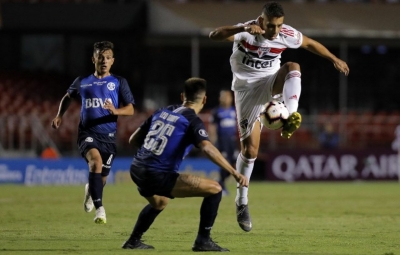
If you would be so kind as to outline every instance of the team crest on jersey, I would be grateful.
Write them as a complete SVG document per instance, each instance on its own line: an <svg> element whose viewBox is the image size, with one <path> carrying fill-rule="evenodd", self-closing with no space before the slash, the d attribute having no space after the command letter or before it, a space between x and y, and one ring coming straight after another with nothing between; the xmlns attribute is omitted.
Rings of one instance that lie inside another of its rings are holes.
<svg viewBox="0 0 400 255"><path fill-rule="evenodd" d="M107 83L107 88L110 90L114 90L115 88L115 84L116 83L111 82Z"/></svg>
<svg viewBox="0 0 400 255"><path fill-rule="evenodd" d="M204 137L208 137L208 135L206 131L207 130L201 129L200 128L199 133L200 135Z"/></svg>
<svg viewBox="0 0 400 255"><path fill-rule="evenodd" d="M88 137L84 140L87 142L93 142L93 138L92 137Z"/></svg>
<svg viewBox="0 0 400 255"><path fill-rule="evenodd" d="M259 58L263 57L265 54L269 53L271 48L267 47L259 47L257 51Z"/></svg>

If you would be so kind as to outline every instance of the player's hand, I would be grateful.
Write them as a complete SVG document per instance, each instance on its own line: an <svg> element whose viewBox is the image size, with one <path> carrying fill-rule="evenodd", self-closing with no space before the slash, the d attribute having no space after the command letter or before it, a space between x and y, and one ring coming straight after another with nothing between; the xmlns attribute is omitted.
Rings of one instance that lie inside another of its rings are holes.
<svg viewBox="0 0 400 255"><path fill-rule="evenodd" d="M52 125L51 123L52 128L57 129L60 127L62 120L63 119L59 116L56 116L52 121Z"/></svg>
<svg viewBox="0 0 400 255"><path fill-rule="evenodd" d="M238 184L239 182L239 186L242 187L248 187L249 183L249 181L247 177L237 172L236 171L233 175L233 176L235 179Z"/></svg>
<svg viewBox="0 0 400 255"><path fill-rule="evenodd" d="M113 115L117 115L117 110L114 106L111 100L109 99L107 99L104 104L103 107L103 108L107 110Z"/></svg>
<svg viewBox="0 0 400 255"><path fill-rule="evenodd" d="M338 59L334 62L334 66L339 72L343 73L347 76L349 73L349 68L347 64L347 63L340 59Z"/></svg>
<svg viewBox="0 0 400 255"><path fill-rule="evenodd" d="M249 33L253 35L262 34L266 33L265 32L260 26L256 25L252 24L254 25L249 25L245 26L245 29L244 30Z"/></svg>

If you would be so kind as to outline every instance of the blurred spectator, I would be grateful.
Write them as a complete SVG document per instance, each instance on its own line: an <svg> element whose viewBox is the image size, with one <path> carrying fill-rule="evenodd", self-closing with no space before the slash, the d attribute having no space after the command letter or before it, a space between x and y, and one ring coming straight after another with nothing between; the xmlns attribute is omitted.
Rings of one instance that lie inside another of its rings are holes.
<svg viewBox="0 0 400 255"><path fill-rule="evenodd" d="M56 159L60 157L56 149L51 146L47 146L42 152L40 156L43 159Z"/></svg>
<svg viewBox="0 0 400 255"><path fill-rule="evenodd" d="M334 131L334 128L332 124L330 123L326 123L324 126L322 131L319 136L319 142L322 149L330 149L330 150L338 148L339 142L339 137L338 133Z"/></svg>
<svg viewBox="0 0 400 255"><path fill-rule="evenodd" d="M398 125L395 130L395 139L392 144L392 149L399 152L399 157L400 155L400 125Z"/></svg>
<svg viewBox="0 0 400 255"><path fill-rule="evenodd" d="M228 90L221 90L219 100L219 106L214 109L213 110L210 117L210 124L208 129L209 133L210 141L215 144L222 154L232 165L235 163L238 144L237 143L237 136L236 113L234 106L232 105L233 99L232 91ZM219 183L223 189L223 194L227 196L228 192L225 186L225 180L230 174L226 171L220 168L220 176Z"/></svg>

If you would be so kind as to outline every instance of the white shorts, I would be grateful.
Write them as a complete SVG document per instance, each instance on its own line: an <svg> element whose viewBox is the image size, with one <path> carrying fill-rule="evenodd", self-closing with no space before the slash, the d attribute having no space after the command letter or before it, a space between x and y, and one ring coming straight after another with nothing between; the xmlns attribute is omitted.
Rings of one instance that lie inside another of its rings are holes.
<svg viewBox="0 0 400 255"><path fill-rule="evenodd" d="M239 132L240 139L241 141L248 137L251 133L254 127L255 122L259 119L260 114L264 109L264 105L268 102L272 100L272 90L278 71L275 74L267 76L255 83L253 83L250 89L238 91L234 91L235 99L235 104L237 116Z"/></svg>

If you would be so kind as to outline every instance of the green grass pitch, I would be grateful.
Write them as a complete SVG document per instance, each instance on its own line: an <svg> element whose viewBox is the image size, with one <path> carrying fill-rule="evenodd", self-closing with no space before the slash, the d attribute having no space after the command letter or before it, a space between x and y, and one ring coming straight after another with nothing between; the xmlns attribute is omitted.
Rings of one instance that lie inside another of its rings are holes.
<svg viewBox="0 0 400 255"><path fill-rule="evenodd" d="M282 183L252 182L250 189L250 210L253 220L253 230L248 233L243 232L236 223L234 200L235 184L230 184L231 195L223 197L217 219L212 232L212 237L218 244L231 250L231 254L306 255L328 255L332 254L365 255L369 254L386 255L400 255L400 184L393 182L384 182L334 183L330 182L308 183ZM129 235L138 214L145 204L145 200L138 195L136 188L133 184L107 185L104 194L104 202L107 214L107 225L97 225L93 223L94 213L84 213L82 205L84 186L41 186L31 187L8 185L0 185L0 254L136 254L192 254L191 247L197 232L201 198L174 199L159 216L144 237L145 242L155 246L156 250L144 251L122 250L121 245Z"/></svg>

